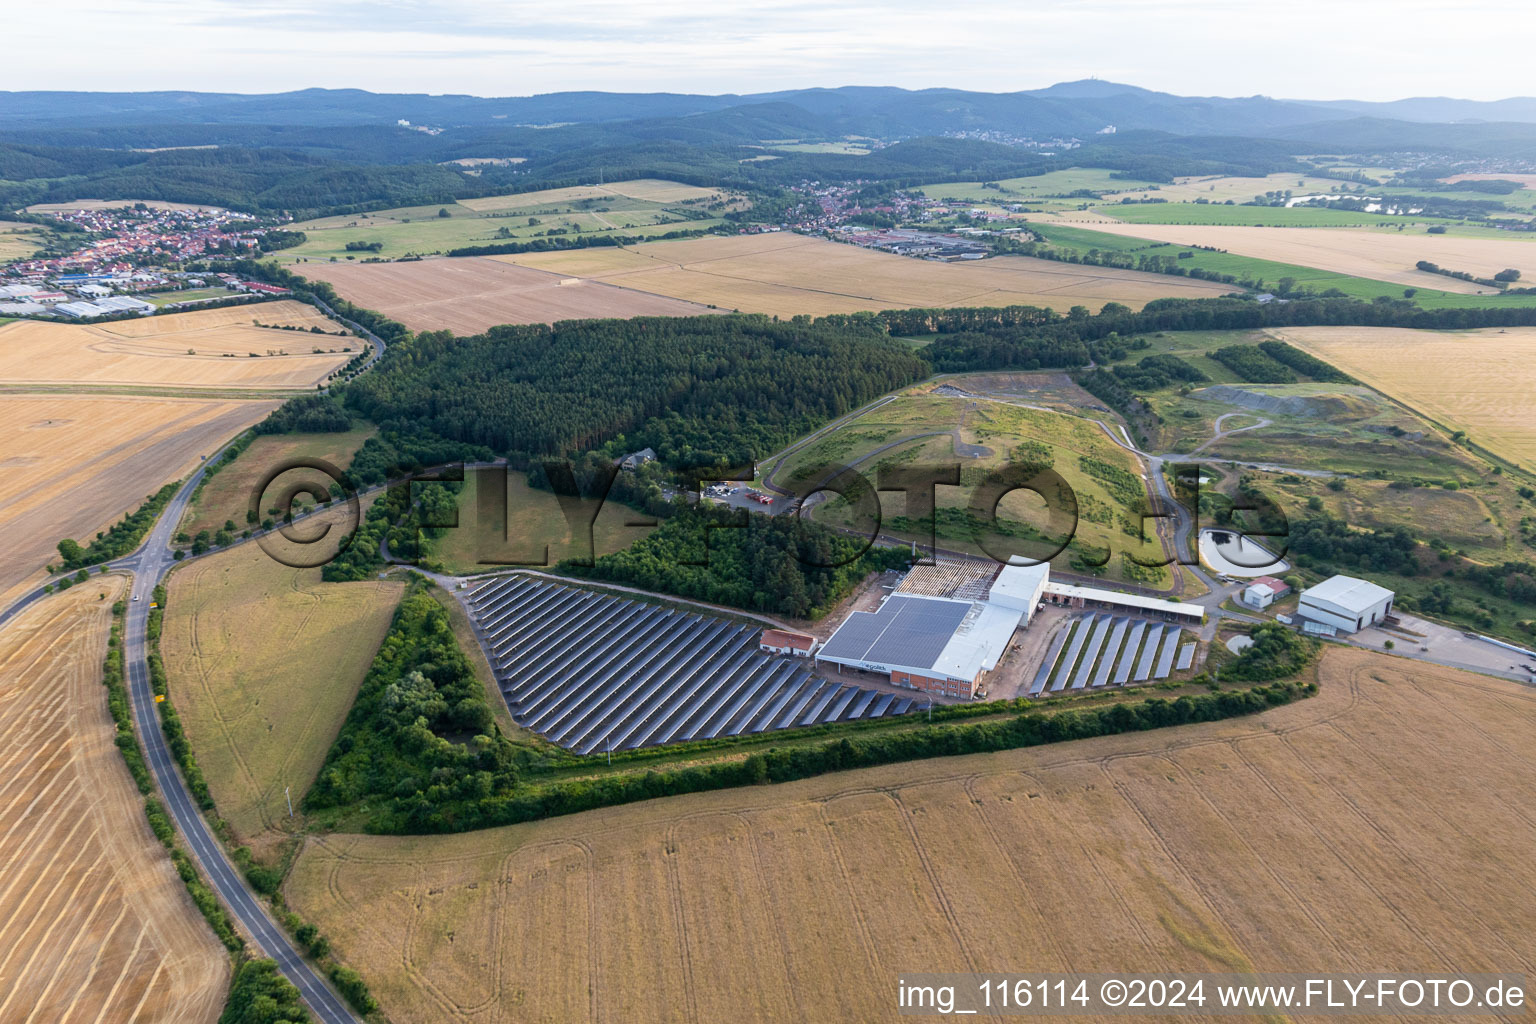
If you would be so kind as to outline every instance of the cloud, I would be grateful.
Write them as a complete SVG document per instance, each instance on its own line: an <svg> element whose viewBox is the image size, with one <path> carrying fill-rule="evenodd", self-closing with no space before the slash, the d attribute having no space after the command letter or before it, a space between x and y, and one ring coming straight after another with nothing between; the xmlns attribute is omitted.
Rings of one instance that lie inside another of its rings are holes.
<svg viewBox="0 0 1536 1024"><path fill-rule="evenodd" d="M46 4L17 5L7 16L7 60L0 68L0 89L182 89L272 91L317 86L508 96L579 88L624 91L754 92L816 85L869 84L1013 91L1093 75L1186 94L1386 99L1407 95L1442 94L1488 99L1528 91L1523 32L1488 32L1489 24L1516 25L1530 20L1525 5L1501 0L1469 0L1452 14L1423 0L1296 0L1285 6L1228 0L1086 0L1073 3L995 0L938 6L927 0L833 4L772 0L743 4L664 0L642 4L587 0L540 4L460 0L197 0L125 0L89 3L63 23Z"/></svg>

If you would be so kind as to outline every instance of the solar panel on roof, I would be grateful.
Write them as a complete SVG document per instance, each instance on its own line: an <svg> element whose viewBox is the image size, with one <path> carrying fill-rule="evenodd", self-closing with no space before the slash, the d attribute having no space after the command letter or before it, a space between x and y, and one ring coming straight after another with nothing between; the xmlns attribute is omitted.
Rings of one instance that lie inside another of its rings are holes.
<svg viewBox="0 0 1536 1024"><path fill-rule="evenodd" d="M875 613L854 612L834 634L820 652L820 657L911 667L932 667L972 608L969 603L891 595Z"/></svg>

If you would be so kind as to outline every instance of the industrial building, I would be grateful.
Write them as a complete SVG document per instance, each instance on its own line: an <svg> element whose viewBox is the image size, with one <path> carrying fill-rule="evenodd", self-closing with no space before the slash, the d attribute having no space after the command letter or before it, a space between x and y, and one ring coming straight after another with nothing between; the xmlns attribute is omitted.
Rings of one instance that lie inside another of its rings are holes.
<svg viewBox="0 0 1536 1024"><path fill-rule="evenodd" d="M1391 614L1395 593L1385 588L1362 579L1336 575L1301 593L1297 616L1303 623L1303 628L1309 632L1333 635L1339 632L1353 633L1386 620Z"/></svg>
<svg viewBox="0 0 1536 1024"><path fill-rule="evenodd" d="M77 302L61 303L55 307L56 311L82 319L133 312L142 315L151 315L157 308L149 302L124 296L111 296L94 302Z"/></svg>
<svg viewBox="0 0 1536 1024"><path fill-rule="evenodd" d="M889 676L890 682L944 696L968 699L976 696L986 672L995 669L1016 630L1030 621L1049 579L1049 565L1005 566L992 581L984 599L971 600L892 592L874 612L852 612L816 655L816 662Z"/></svg>
<svg viewBox="0 0 1536 1024"><path fill-rule="evenodd" d="M1096 609L1131 613L1143 616L1154 616L1184 624L1198 626L1204 622L1205 610L1202 606L1102 589L1049 582L1044 588L1044 599L1049 603L1077 609Z"/></svg>

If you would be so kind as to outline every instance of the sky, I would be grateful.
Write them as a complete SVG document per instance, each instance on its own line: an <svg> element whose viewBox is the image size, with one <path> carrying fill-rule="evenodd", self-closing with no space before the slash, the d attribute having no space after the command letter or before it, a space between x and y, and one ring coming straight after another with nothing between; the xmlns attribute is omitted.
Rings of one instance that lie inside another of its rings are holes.
<svg viewBox="0 0 1536 1024"><path fill-rule="evenodd" d="M0 90L168 90L271 92L310 87L506 96L584 89L631 92L743 93L816 86L885 85L1008 92L1091 76L1186 95L1382 100L1414 96L1448 96L1483 100L1536 93L1527 68L1536 7L1527 1L1295 0L1282 4L1225 0L951 0L717 2L573 0L540 3L470 0L89 0L61 8L12 0L0 21L6 41Z"/></svg>

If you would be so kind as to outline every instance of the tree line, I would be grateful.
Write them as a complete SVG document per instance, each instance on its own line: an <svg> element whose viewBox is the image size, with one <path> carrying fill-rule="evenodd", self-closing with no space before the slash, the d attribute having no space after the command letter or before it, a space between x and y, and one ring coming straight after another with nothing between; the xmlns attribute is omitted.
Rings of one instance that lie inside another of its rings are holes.
<svg viewBox="0 0 1536 1024"><path fill-rule="evenodd" d="M655 531L621 551L603 555L587 565L570 559L558 564L561 572L593 579L610 581L708 602L802 618L815 618L826 613L872 571L906 566L910 558L904 549L868 547L861 541L797 516L761 516L708 504L686 504Z"/></svg>

